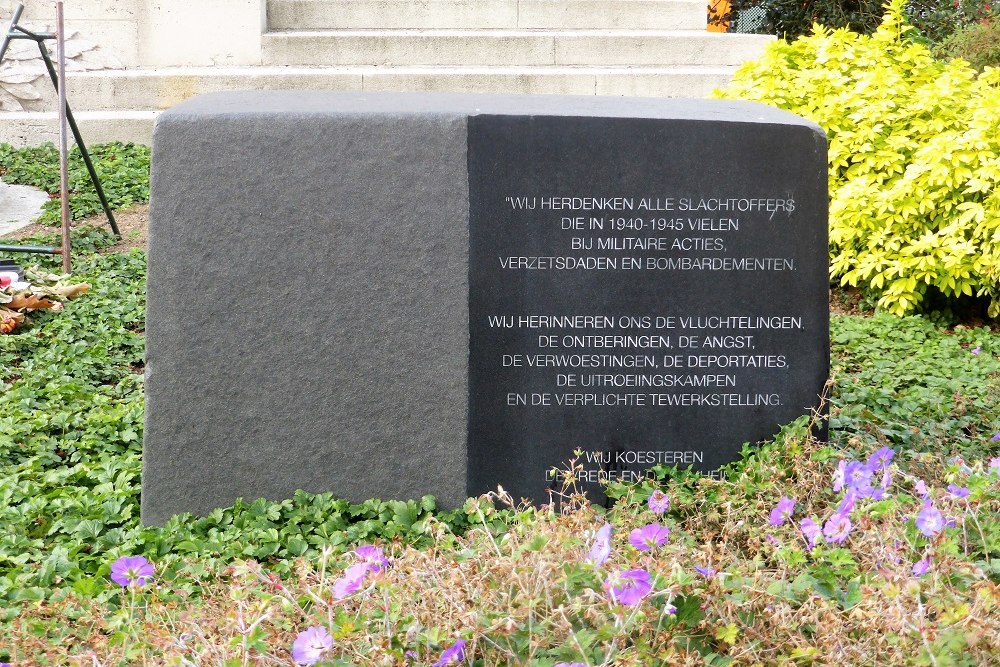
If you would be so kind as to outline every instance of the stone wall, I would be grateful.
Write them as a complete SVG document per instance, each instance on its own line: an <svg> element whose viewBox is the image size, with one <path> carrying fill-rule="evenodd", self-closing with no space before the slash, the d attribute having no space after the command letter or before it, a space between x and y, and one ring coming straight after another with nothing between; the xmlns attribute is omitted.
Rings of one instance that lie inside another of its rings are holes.
<svg viewBox="0 0 1000 667"><path fill-rule="evenodd" d="M126 67L237 65L259 65L261 58L260 44L266 17L266 1L262 0L74 0L65 4L67 32L78 32L116 58ZM50 1L24 0L25 9L21 24L52 27L55 22L55 3ZM14 0L0 0L0 15L5 25L18 2Z"/></svg>

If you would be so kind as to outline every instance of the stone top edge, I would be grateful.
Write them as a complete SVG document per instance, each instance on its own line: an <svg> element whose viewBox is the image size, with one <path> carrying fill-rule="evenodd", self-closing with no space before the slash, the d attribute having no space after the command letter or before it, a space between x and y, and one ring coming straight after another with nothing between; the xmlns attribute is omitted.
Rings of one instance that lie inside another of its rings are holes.
<svg viewBox="0 0 1000 667"><path fill-rule="evenodd" d="M823 132L817 124L795 114L754 102L723 100L594 96L532 95L501 95L437 93L297 91L236 91L202 94L177 105L158 116L157 125L176 120L225 116L240 117L280 114L300 116L329 116L383 114L404 116L429 115L464 117L484 115L662 119L678 120L715 121L802 126Z"/></svg>

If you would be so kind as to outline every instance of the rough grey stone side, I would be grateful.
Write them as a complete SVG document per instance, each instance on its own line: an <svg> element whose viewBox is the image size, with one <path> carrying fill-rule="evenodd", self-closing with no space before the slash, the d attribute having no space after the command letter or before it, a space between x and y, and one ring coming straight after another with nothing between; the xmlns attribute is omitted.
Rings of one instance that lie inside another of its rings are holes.
<svg viewBox="0 0 1000 667"><path fill-rule="evenodd" d="M333 493L357 501L370 497L409 498L434 493L444 504L460 504L465 492L468 329L468 206L465 115L456 114L373 113L332 108L310 95L268 95L270 107L262 111L258 94L207 96L164 114L155 128L149 258L145 429L142 519L157 524L178 512L204 513L242 498L287 498L297 489Z"/></svg>

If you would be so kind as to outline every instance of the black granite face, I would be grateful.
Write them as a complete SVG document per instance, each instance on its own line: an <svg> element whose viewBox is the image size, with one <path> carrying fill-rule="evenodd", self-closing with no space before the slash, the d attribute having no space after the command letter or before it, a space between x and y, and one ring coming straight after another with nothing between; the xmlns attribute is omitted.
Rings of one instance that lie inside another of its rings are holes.
<svg viewBox="0 0 1000 667"><path fill-rule="evenodd" d="M743 443L760 441L817 405L828 371L827 189L825 140L815 128L799 124L669 119L480 115L469 118L468 141L470 221L470 376L468 470L470 496L503 487L515 495L545 502L553 468L564 468L577 451L585 488L595 496L602 478L634 480L657 463L710 472L737 458Z"/></svg>

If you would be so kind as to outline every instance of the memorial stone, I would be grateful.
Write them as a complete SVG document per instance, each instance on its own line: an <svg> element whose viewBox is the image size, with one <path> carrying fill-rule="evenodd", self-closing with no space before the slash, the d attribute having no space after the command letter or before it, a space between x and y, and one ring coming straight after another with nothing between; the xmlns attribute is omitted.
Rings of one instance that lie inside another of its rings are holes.
<svg viewBox="0 0 1000 667"><path fill-rule="evenodd" d="M743 443L759 441L818 404L828 369L826 143L821 128L790 114L751 103L622 98L261 92L206 95L162 114L154 134L147 329L147 401L142 504L143 520L157 524L178 511L204 513L240 498L285 498L298 489L360 499L435 496L446 506L501 485L516 495L545 502L553 471L580 452L583 487L597 496L603 479L637 479L655 464L688 466L709 473L737 457Z"/></svg>

